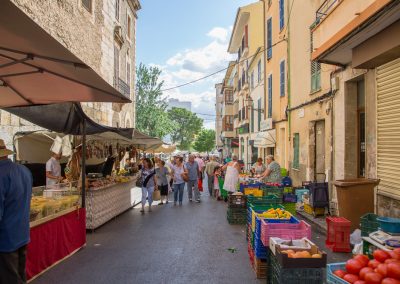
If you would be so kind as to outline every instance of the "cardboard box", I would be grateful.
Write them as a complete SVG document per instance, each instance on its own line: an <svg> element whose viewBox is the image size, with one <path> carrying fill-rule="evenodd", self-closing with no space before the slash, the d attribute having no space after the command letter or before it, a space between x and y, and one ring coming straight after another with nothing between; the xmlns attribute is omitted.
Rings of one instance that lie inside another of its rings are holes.
<svg viewBox="0 0 400 284"><path fill-rule="evenodd" d="M301 239L305 241L311 245L311 249L295 248L295 246L291 246L291 248L287 248L287 245L275 244L275 255L277 260L283 268L322 268L326 267L327 261L327 254L319 249L317 246L307 239ZM308 251L311 255L315 254L319 254L323 257L319 258L289 258L288 254L281 252L289 249L291 249L296 252L297 251Z"/></svg>
<svg viewBox="0 0 400 284"><path fill-rule="evenodd" d="M288 249L295 250L305 250L309 251L310 250L312 245L315 245L311 241L306 238L304 238L297 240L289 240L283 239L276 237L271 237L269 241L269 245L270 249L275 256L276 254L276 247L278 246L283 250L290 250Z"/></svg>

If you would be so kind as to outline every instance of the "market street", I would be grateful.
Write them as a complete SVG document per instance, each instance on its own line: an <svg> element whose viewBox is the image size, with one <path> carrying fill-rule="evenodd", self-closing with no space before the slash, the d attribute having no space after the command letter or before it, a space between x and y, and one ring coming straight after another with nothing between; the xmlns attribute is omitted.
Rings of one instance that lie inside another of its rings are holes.
<svg viewBox="0 0 400 284"><path fill-rule="evenodd" d="M182 207L175 207L171 204L155 207L152 213L146 212L144 216L139 213L139 209L133 209L104 225L93 233L88 233L87 247L50 270L32 282L36 284L43 283L181 283L262 283L266 280L257 280L249 261L245 236L245 227L238 225L229 225L226 219L226 203L211 200L204 191L201 204L188 204L187 198ZM324 248L325 237L316 230L312 230L313 239L320 247ZM340 262L348 258L346 254L333 254L327 251L329 255L328 262ZM234 253L228 252L228 248L237 248Z"/></svg>

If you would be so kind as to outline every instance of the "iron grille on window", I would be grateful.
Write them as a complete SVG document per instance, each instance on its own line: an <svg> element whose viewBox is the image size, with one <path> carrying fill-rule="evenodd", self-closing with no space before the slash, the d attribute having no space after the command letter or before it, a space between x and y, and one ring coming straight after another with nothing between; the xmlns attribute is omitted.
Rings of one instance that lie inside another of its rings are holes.
<svg viewBox="0 0 400 284"><path fill-rule="evenodd" d="M82 6L86 8L89 12L92 12L92 0L82 0Z"/></svg>

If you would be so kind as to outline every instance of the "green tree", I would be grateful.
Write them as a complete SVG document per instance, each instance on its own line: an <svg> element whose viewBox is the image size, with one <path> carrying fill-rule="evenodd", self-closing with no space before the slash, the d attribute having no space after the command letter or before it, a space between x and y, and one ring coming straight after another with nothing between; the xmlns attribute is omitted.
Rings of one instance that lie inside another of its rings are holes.
<svg viewBox="0 0 400 284"><path fill-rule="evenodd" d="M215 148L215 136L216 134L214 130L210 129L203 129L198 135L193 145L193 147L196 151L201 152L207 152L207 153L211 151Z"/></svg>
<svg viewBox="0 0 400 284"><path fill-rule="evenodd" d="M174 124L170 119L166 111L167 105L166 98L163 98L161 89L164 82L159 82L159 77L161 73L160 69L156 67L148 67L141 63L136 70L136 76L137 80L136 85L136 128L140 131L151 136L163 138L166 135L171 133L174 128Z"/></svg>
<svg viewBox="0 0 400 284"><path fill-rule="evenodd" d="M173 143L177 143L180 150L189 150L194 140L196 135L200 132L203 124L203 120L190 111L182 108L177 108L173 107L172 109L168 111L168 115L170 119L177 127L171 132L171 139Z"/></svg>

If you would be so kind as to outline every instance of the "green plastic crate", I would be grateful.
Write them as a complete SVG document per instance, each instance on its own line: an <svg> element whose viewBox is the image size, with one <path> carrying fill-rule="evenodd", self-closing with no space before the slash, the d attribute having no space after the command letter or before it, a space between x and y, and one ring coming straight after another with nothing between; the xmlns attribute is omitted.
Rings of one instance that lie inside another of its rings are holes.
<svg viewBox="0 0 400 284"><path fill-rule="evenodd" d="M296 215L296 203L283 203L283 206L285 210L289 212L294 216Z"/></svg>
<svg viewBox="0 0 400 284"><path fill-rule="evenodd" d="M379 226L379 224L377 220L378 215L377 215L373 213L367 213L360 218L360 222L361 234L363 236L369 236L369 234L378 230Z"/></svg>

